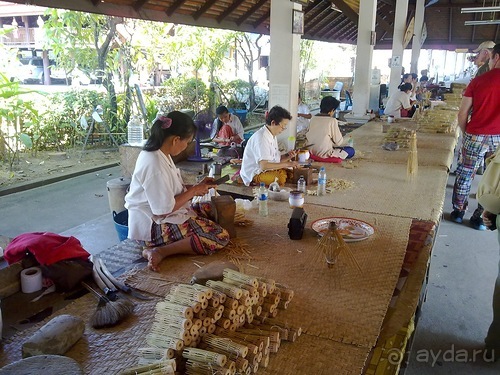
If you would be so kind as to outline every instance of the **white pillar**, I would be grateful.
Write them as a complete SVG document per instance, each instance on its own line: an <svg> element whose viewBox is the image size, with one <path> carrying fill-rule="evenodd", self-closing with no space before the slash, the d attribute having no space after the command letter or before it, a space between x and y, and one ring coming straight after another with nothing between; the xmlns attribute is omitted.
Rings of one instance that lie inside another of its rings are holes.
<svg viewBox="0 0 500 375"><path fill-rule="evenodd" d="M415 17L414 30L414 34L412 42L412 50L411 65L410 72L419 74L418 67L418 62L422 43L421 39L424 20L425 4L425 0L417 0L416 4Z"/></svg>
<svg viewBox="0 0 500 375"><path fill-rule="evenodd" d="M403 42L406 29L406 20L408 8L408 0L399 0L396 2L395 21L393 35L392 55L391 62L391 70L389 86L389 96L395 93L401 81L401 75L403 55Z"/></svg>
<svg viewBox="0 0 500 375"><path fill-rule="evenodd" d="M296 137L296 124L298 101L299 83L300 67L299 69L300 57L300 46L301 34L292 34L292 25L293 9L302 10L302 6L289 0L271 0L270 25L270 55L269 78L269 109L275 105L279 105L290 111L293 118L290 122L286 131L278 136L279 141L287 144L286 140L290 136Z"/></svg>
<svg viewBox="0 0 500 375"><path fill-rule="evenodd" d="M371 77L373 46L371 43L372 34L375 30L376 13L377 5L377 0L364 0L360 2L360 8L358 22L357 47L356 51L355 80L353 88L353 113L354 117L366 116L366 111L369 107L369 101Z"/></svg>

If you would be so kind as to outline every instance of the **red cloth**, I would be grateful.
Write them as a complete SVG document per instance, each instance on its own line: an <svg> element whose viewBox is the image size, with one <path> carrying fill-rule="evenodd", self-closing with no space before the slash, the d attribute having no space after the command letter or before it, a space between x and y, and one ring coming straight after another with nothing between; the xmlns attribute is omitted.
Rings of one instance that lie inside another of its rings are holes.
<svg viewBox="0 0 500 375"><path fill-rule="evenodd" d="M49 265L65 259L80 258L87 260L90 255L82 246L79 240L72 236L68 237L61 236L57 234L49 232L33 232L22 234L14 238L8 245L5 250L4 255L5 260L10 264L17 262L23 259L28 251L34 255L38 262L42 265Z"/></svg>
<svg viewBox="0 0 500 375"><path fill-rule="evenodd" d="M310 159L314 160L315 161L329 163L341 163L343 159L336 157L334 157L322 158L311 153L310 154Z"/></svg>
<svg viewBox="0 0 500 375"><path fill-rule="evenodd" d="M472 97L473 103L471 118L466 127L466 132L470 134L483 135L500 135L500 112L498 107L500 106L500 94L499 90L494 88L500 86L500 69L494 69L473 79L467 87L463 95L467 97Z"/></svg>

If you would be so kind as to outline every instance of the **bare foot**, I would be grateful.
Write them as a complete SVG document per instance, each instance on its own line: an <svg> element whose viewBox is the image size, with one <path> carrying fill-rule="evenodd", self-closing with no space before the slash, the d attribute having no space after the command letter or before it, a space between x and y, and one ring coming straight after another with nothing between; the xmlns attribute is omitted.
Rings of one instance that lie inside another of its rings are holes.
<svg viewBox="0 0 500 375"><path fill-rule="evenodd" d="M160 252L159 249L155 248L145 248L142 253L143 257L147 259L148 261L148 265L150 269L156 272L159 272L159 265L160 263L163 259L164 258Z"/></svg>

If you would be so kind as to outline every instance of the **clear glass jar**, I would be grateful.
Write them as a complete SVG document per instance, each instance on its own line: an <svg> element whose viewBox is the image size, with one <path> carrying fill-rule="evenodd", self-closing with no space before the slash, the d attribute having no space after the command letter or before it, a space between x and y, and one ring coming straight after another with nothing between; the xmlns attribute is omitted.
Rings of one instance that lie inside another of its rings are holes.
<svg viewBox="0 0 500 375"><path fill-rule="evenodd" d="M304 203L304 196L303 192L296 190L292 190L294 191L290 191L289 196L289 204L291 208L302 207Z"/></svg>

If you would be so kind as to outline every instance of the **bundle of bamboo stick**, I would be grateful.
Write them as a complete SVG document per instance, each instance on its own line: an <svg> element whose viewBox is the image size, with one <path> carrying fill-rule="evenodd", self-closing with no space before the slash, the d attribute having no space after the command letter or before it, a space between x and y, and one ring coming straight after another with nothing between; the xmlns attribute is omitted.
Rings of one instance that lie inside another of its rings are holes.
<svg viewBox="0 0 500 375"><path fill-rule="evenodd" d="M189 374L226 374L231 375L256 373L260 367L268 367L271 353L277 353L283 341L294 342L301 333L301 327L290 327L286 322L282 322L277 319L278 312L287 308L294 295L293 290L271 279L248 275L229 269L224 269L222 281L207 280L206 286L181 284L174 286L164 300L158 303L151 330L146 339L147 346L139 348L139 363L142 371L156 371L162 363L175 357L175 372Z"/></svg>

